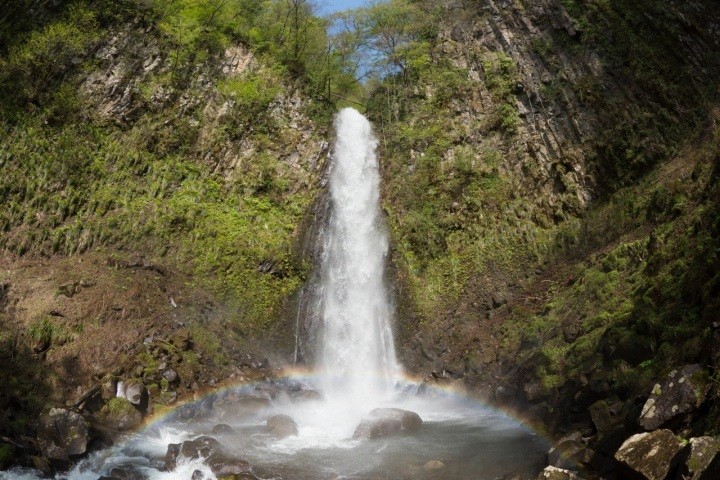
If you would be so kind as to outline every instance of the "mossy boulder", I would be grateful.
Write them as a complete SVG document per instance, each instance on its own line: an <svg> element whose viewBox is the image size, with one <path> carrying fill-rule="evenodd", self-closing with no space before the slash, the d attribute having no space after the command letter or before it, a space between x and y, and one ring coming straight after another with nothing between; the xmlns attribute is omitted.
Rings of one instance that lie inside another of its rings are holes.
<svg viewBox="0 0 720 480"><path fill-rule="evenodd" d="M131 402L124 398L117 397L110 400L96 415L96 419L105 427L121 431L128 430L136 427L142 423L142 414Z"/></svg>
<svg viewBox="0 0 720 480"><path fill-rule="evenodd" d="M79 413L59 408L55 408L40 418L38 426L38 443L44 456L51 460L58 461L68 461L71 456L83 455L86 451L89 439L89 427L87 422Z"/></svg>

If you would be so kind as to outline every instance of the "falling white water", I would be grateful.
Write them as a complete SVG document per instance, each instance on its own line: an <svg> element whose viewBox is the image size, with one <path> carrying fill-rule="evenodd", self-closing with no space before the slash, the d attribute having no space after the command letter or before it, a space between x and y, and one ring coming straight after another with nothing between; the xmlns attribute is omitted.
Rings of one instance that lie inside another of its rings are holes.
<svg viewBox="0 0 720 480"><path fill-rule="evenodd" d="M320 344L319 361L322 389L327 400L331 402L341 402L349 407L361 405L364 410L373 408L389 396L399 370L390 322L391 310L384 281L385 261L388 250L388 238L379 207L380 177L375 149L377 144L369 122L362 114L351 108L344 108L335 117L336 140L333 152L330 179L331 214L328 231L324 235L320 278L322 332Z"/></svg>

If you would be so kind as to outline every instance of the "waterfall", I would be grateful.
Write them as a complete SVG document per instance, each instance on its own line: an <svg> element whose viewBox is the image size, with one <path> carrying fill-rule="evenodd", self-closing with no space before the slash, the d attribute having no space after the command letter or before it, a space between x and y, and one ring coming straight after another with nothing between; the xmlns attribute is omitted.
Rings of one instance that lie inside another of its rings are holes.
<svg viewBox="0 0 720 480"><path fill-rule="evenodd" d="M329 221L322 240L318 303L320 332L318 358L321 387L327 399L361 404L370 407L388 397L399 371L391 325L391 307L384 279L385 261L388 250L388 237L379 206L380 175L375 149L377 145L370 123L363 115L351 108L344 108L335 117L336 140L333 151L329 182L331 208Z"/></svg>

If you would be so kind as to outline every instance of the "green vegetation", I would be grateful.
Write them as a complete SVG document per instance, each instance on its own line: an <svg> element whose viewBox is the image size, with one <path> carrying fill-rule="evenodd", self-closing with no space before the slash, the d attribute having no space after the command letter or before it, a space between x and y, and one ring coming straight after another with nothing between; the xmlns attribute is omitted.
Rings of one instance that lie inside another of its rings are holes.
<svg viewBox="0 0 720 480"><path fill-rule="evenodd" d="M15 457L15 450L13 446L9 444L0 444L0 468L5 468L9 466L13 461Z"/></svg>

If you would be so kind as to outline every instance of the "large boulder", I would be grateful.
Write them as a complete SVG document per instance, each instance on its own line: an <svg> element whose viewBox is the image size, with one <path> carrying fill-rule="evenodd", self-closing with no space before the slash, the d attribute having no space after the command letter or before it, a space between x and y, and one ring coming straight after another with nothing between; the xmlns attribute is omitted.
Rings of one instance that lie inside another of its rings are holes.
<svg viewBox="0 0 720 480"><path fill-rule="evenodd" d="M406 434L414 432L418 430L422 424L422 420L417 413L396 408L378 408L371 411L367 417L360 422L353 435L353 438L378 438L398 434Z"/></svg>
<svg viewBox="0 0 720 480"><path fill-rule="evenodd" d="M537 478L537 480L581 480L572 471L555 467L553 466L548 466L541 472Z"/></svg>
<svg viewBox="0 0 720 480"><path fill-rule="evenodd" d="M679 461L679 454L683 449L683 443L676 438L672 431L665 429L650 432L637 434L632 436L625 441L615 454L615 458L620 464L623 470L621 478L649 480L665 480Z"/></svg>
<svg viewBox="0 0 720 480"><path fill-rule="evenodd" d="M275 436L281 438L298 435L298 427L295 421L290 416L279 414L268 418L266 423L268 431Z"/></svg>
<svg viewBox="0 0 720 480"><path fill-rule="evenodd" d="M249 463L243 460L235 458L230 455L223 449L221 444L214 438L206 436L202 436L192 440L183 442L182 444L170 444L166 453L165 462L165 467L168 471L172 471L176 468L179 458L197 459L202 457L213 473L218 478L230 480L257 480L257 477L253 474Z"/></svg>
<svg viewBox="0 0 720 480"><path fill-rule="evenodd" d="M713 437L705 436L690 439L689 443L690 447L690 452L684 470L682 477L687 480L715 480L720 479L720 437Z"/></svg>
<svg viewBox="0 0 720 480"><path fill-rule="evenodd" d="M103 408L95 415L96 420L104 427L115 430L123 431L132 429L141 424L143 418L141 413L129 400L120 397L116 397L107 402Z"/></svg>
<svg viewBox="0 0 720 480"><path fill-rule="evenodd" d="M87 422L80 414L66 409L54 408L48 414L41 417L38 426L38 442L44 456L51 460L67 461L72 456L81 455L86 452L89 439L89 427Z"/></svg>
<svg viewBox="0 0 720 480"><path fill-rule="evenodd" d="M699 365L688 365L678 369L671 371L663 382L655 384L643 408L638 421L641 426L647 430L654 430L664 425L676 417L700 406L705 400L708 389L708 382Z"/></svg>

